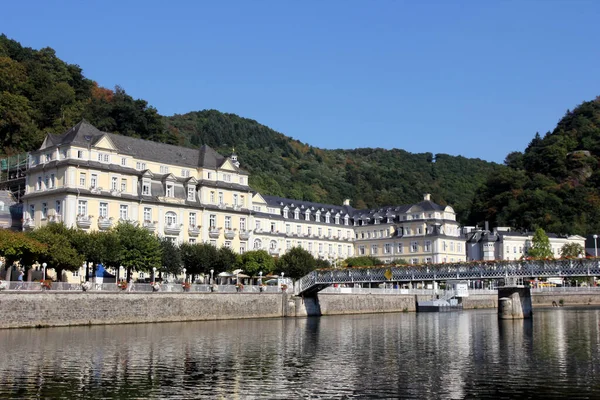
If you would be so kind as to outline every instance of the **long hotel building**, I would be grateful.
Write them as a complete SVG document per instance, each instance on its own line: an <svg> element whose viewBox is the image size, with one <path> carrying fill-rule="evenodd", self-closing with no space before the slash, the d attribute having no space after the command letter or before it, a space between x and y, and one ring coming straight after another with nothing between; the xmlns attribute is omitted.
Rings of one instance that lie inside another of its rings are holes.
<svg viewBox="0 0 600 400"><path fill-rule="evenodd" d="M252 190L248 184L249 173L242 169L236 155L224 157L208 146L195 149L169 145L100 131L84 120L62 135L48 134L39 150L30 154L24 201L24 229L33 229L55 221L86 230L107 230L121 221L131 221L158 235L179 242L207 242L219 247L224 246L241 253L248 250L263 249L276 256L297 245L316 256L335 262L352 256L371 255L388 262L399 258L414 263L465 261L465 240L461 235L454 210L449 206L443 207L432 202L427 194L421 203L370 210L355 210L347 200L341 205L330 205L263 195Z"/></svg>

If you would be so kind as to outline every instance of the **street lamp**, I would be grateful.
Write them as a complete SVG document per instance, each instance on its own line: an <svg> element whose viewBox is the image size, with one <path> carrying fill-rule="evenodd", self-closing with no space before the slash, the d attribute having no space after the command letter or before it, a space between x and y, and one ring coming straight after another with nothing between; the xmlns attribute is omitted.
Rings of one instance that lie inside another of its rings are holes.
<svg viewBox="0 0 600 400"><path fill-rule="evenodd" d="M596 234L593 235L594 241L595 257L599 257L598 256L597 241L598 235Z"/></svg>
<svg viewBox="0 0 600 400"><path fill-rule="evenodd" d="M259 274L259 285L262 285L262 271L260 271Z"/></svg>
<svg viewBox="0 0 600 400"><path fill-rule="evenodd" d="M187 280L186 271L186 268L183 268L184 280L184 284Z"/></svg>
<svg viewBox="0 0 600 400"><path fill-rule="evenodd" d="M214 269L211 269L210 272L211 275L210 284L213 284L213 279Z"/></svg>
<svg viewBox="0 0 600 400"><path fill-rule="evenodd" d="M44 262L42 265L43 269L43 280L46 280L46 271L47 263Z"/></svg>
<svg viewBox="0 0 600 400"><path fill-rule="evenodd" d="M156 279L156 272L157 268L155 267L153 267L153 284L155 283Z"/></svg>

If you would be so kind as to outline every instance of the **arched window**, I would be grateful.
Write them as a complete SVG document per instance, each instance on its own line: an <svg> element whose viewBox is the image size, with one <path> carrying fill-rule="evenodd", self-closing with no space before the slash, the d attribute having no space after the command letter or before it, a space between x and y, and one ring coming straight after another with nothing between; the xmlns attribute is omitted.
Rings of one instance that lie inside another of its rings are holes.
<svg viewBox="0 0 600 400"><path fill-rule="evenodd" d="M165 215L165 223L169 226L175 225L177 222L177 215L173 212L167 212Z"/></svg>
<svg viewBox="0 0 600 400"><path fill-rule="evenodd" d="M270 241L270 245L269 246L270 250L276 250L277 248L277 242L275 240L271 240L273 241Z"/></svg>
<svg viewBox="0 0 600 400"><path fill-rule="evenodd" d="M257 250L262 249L262 243L260 239L255 239L254 242L254 249Z"/></svg>

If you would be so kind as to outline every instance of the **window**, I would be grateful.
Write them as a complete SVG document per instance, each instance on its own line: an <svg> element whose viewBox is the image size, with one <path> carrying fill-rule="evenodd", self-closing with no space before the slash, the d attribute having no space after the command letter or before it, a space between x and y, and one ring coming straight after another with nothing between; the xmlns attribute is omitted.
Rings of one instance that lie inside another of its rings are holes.
<svg viewBox="0 0 600 400"><path fill-rule="evenodd" d="M188 241L190 244L194 244L196 243L196 239L194 238L189 238Z"/></svg>
<svg viewBox="0 0 600 400"><path fill-rule="evenodd" d="M301 235L302 231L302 227L301 225L297 225L297 226L296 230L298 235Z"/></svg>
<svg viewBox="0 0 600 400"><path fill-rule="evenodd" d="M40 191L42 188L43 180L41 176L39 176L37 180L36 189L36 190Z"/></svg>
<svg viewBox="0 0 600 400"><path fill-rule="evenodd" d="M119 216L120 220L128 220L128 206L126 205L120 205Z"/></svg>
<svg viewBox="0 0 600 400"><path fill-rule="evenodd" d="M239 177L240 184L244 185L245 183L245 178L243 177Z"/></svg>
<svg viewBox="0 0 600 400"><path fill-rule="evenodd" d="M152 212L151 208L145 206L143 215L144 221L145 222L151 222L152 218Z"/></svg>
<svg viewBox="0 0 600 400"><path fill-rule="evenodd" d="M300 212L297 208L294 212L294 219L299 219L300 217Z"/></svg>
<svg viewBox="0 0 600 400"><path fill-rule="evenodd" d="M212 179L212 174L213 173L209 172L207 174L207 179Z"/></svg>
<svg viewBox="0 0 600 400"><path fill-rule="evenodd" d="M229 174L224 174L224 181L227 182L231 182L231 175Z"/></svg>
<svg viewBox="0 0 600 400"><path fill-rule="evenodd" d="M403 245L402 243L398 243L397 246L397 252L398 254L402 254L403 252Z"/></svg>
<svg viewBox="0 0 600 400"><path fill-rule="evenodd" d="M332 244L329 244L328 247L328 253L331 254L333 253L333 249Z"/></svg>
<svg viewBox="0 0 600 400"><path fill-rule="evenodd" d="M412 258L411 261L412 264L418 264L418 258Z"/></svg>
<svg viewBox="0 0 600 400"><path fill-rule="evenodd" d="M270 250L276 250L277 248L277 242L275 240L271 240L269 246Z"/></svg>
<svg viewBox="0 0 600 400"><path fill-rule="evenodd" d="M332 235L332 230L330 227L328 230L328 237L331 237Z"/></svg>
<svg viewBox="0 0 600 400"><path fill-rule="evenodd" d="M242 242L241 244L240 242L240 254L242 254L246 252L246 243Z"/></svg>
<svg viewBox="0 0 600 400"><path fill-rule="evenodd" d="M253 210L259 212L261 211L261 207L259 206L253 206Z"/></svg>
<svg viewBox="0 0 600 400"><path fill-rule="evenodd" d="M306 221L310 221L310 212L311 211L307 210L305 212L305 219Z"/></svg>
<svg viewBox="0 0 600 400"><path fill-rule="evenodd" d="M50 153L46 154L45 155L45 162L48 162L52 160L52 154Z"/></svg>
<svg viewBox="0 0 600 400"><path fill-rule="evenodd" d="M342 237L342 231L338 229L337 232L337 237L340 238Z"/></svg>
<svg viewBox="0 0 600 400"><path fill-rule="evenodd" d="M378 246L375 244L374 243L371 247L371 253L372 255L376 255L378 251Z"/></svg>
<svg viewBox="0 0 600 400"><path fill-rule="evenodd" d="M30 218L32 218L32 220L35 216L35 205L31 204L30 207L30 211L29 209L30 214Z"/></svg>
<svg viewBox="0 0 600 400"><path fill-rule="evenodd" d="M51 174L50 177L50 188L54 188L55 186L55 174Z"/></svg>
<svg viewBox="0 0 600 400"><path fill-rule="evenodd" d="M216 226L216 215L212 214L209 217L209 227L210 229L214 229Z"/></svg>
<svg viewBox="0 0 600 400"><path fill-rule="evenodd" d="M312 233L312 227L308 226L310 227L307 227L307 234L310 236Z"/></svg>
<svg viewBox="0 0 600 400"><path fill-rule="evenodd" d="M454 242L450 242L450 251L453 252L454 252Z"/></svg>
<svg viewBox="0 0 600 400"><path fill-rule="evenodd" d="M87 210L87 201L83 200L79 200L78 203L78 216L86 216L88 215Z"/></svg>
<svg viewBox="0 0 600 400"><path fill-rule="evenodd" d="M223 192L219 192L218 195L219 204L223 204L224 202L224 197Z"/></svg>
<svg viewBox="0 0 600 400"><path fill-rule="evenodd" d="M431 250L431 242L429 241L425 241L424 244L424 251L426 252L430 252Z"/></svg>
<svg viewBox="0 0 600 400"><path fill-rule="evenodd" d="M145 170L146 168L146 163L140 162L136 162L136 169L139 170Z"/></svg>
<svg viewBox="0 0 600 400"><path fill-rule="evenodd" d="M190 171L186 169L182 169L181 172L181 176L184 177L189 177L190 175Z"/></svg>
<svg viewBox="0 0 600 400"><path fill-rule="evenodd" d="M359 246L359 255L365 255L365 247L366 246L363 245Z"/></svg>
<svg viewBox="0 0 600 400"><path fill-rule="evenodd" d="M284 208L283 212L283 216L284 218L288 218L289 210L286 208L288 207Z"/></svg>
<svg viewBox="0 0 600 400"><path fill-rule="evenodd" d="M197 226L197 222L196 213L189 213L189 226L191 227L195 227Z"/></svg>
<svg viewBox="0 0 600 400"><path fill-rule="evenodd" d="M104 153L98 153L98 161L101 162L109 162L109 155Z"/></svg>
<svg viewBox="0 0 600 400"><path fill-rule="evenodd" d="M83 152L82 150L78 150L77 153L77 158L82 159L83 159Z"/></svg>
<svg viewBox="0 0 600 400"><path fill-rule="evenodd" d="M56 215L60 215L61 213L61 201L59 200L58 199L55 203L55 213Z"/></svg>
<svg viewBox="0 0 600 400"><path fill-rule="evenodd" d="M188 189L188 200L190 201L194 201L195 199L195 188L193 186L189 186Z"/></svg>
<svg viewBox="0 0 600 400"><path fill-rule="evenodd" d="M344 225L349 225L349 217L347 214L344 218Z"/></svg>
<svg viewBox="0 0 600 400"><path fill-rule="evenodd" d="M142 195L150 195L151 191L151 188L150 181L146 180L144 180L142 186Z"/></svg>
<svg viewBox="0 0 600 400"><path fill-rule="evenodd" d="M271 233L275 233L276 231L276 224L275 222L271 222L270 227L270 229Z"/></svg>
<svg viewBox="0 0 600 400"><path fill-rule="evenodd" d="M91 178L90 182L91 184L91 188L94 189L97 187L97 183L98 179L96 174L91 174Z"/></svg>
<svg viewBox="0 0 600 400"><path fill-rule="evenodd" d="M325 217L325 223L330 223L330 215L328 212Z"/></svg>
<svg viewBox="0 0 600 400"><path fill-rule="evenodd" d="M342 253L342 246L340 245L338 245L338 250L337 248L338 255L341 255Z"/></svg>
<svg viewBox="0 0 600 400"><path fill-rule="evenodd" d="M262 248L262 243L260 239L255 239L254 242L254 249L257 250Z"/></svg>
<svg viewBox="0 0 600 400"><path fill-rule="evenodd" d="M126 166L127 164L127 159L123 157L121 159L121 166Z"/></svg>
<svg viewBox="0 0 600 400"><path fill-rule="evenodd" d="M232 221L231 216L225 216L225 229L230 230L232 229Z"/></svg>
<svg viewBox="0 0 600 400"><path fill-rule="evenodd" d="M414 241L412 242L411 243L411 250L409 251L413 252L413 253L418 251L418 242Z"/></svg>
<svg viewBox="0 0 600 400"><path fill-rule="evenodd" d="M286 242L286 250L289 250L291 247L291 242L292 241L288 240Z"/></svg>
<svg viewBox="0 0 600 400"><path fill-rule="evenodd" d="M318 236L321 237L322 235L322 229L320 226L318 229Z"/></svg>
<svg viewBox="0 0 600 400"><path fill-rule="evenodd" d="M238 205L238 194L233 194L233 205L236 206Z"/></svg>
<svg viewBox="0 0 600 400"><path fill-rule="evenodd" d="M214 205L215 201L215 193L216 192L212 191L210 193L210 203L213 203Z"/></svg>
<svg viewBox="0 0 600 400"><path fill-rule="evenodd" d="M127 180L123 178L122 180L121 178L121 192L126 192L127 188Z"/></svg>
<svg viewBox="0 0 600 400"><path fill-rule="evenodd" d="M103 217L106 218L108 215L108 203L104 202L100 202L99 205L99 217Z"/></svg>
<svg viewBox="0 0 600 400"><path fill-rule="evenodd" d="M246 229L246 218L240 218L240 231L245 231Z"/></svg>
<svg viewBox="0 0 600 400"><path fill-rule="evenodd" d="M174 197L174 185L172 184L167 184L166 187L166 197Z"/></svg>
<svg viewBox="0 0 600 400"><path fill-rule="evenodd" d="M42 203L41 215L41 219L46 219L47 217L47 212L48 206L47 208L47 203L43 202L45 203Z"/></svg>
<svg viewBox="0 0 600 400"><path fill-rule="evenodd" d="M323 244L321 243L319 243L318 248L319 253L323 253Z"/></svg>
<svg viewBox="0 0 600 400"><path fill-rule="evenodd" d="M170 211L165 214L165 222L167 226L173 226L177 224L177 217L175 213L171 211Z"/></svg>
<svg viewBox="0 0 600 400"><path fill-rule="evenodd" d="M224 246L225 247L227 248L231 248L231 241L225 241Z"/></svg>
<svg viewBox="0 0 600 400"><path fill-rule="evenodd" d="M245 203L245 199L244 195L241 195L240 198L240 206L243 207L244 207Z"/></svg>
<svg viewBox="0 0 600 400"><path fill-rule="evenodd" d="M351 256L352 254L353 256L352 247L352 246L347 246L347 255Z"/></svg>
<svg viewBox="0 0 600 400"><path fill-rule="evenodd" d="M161 165L160 168L160 173L163 174L167 174L169 171L169 167L167 166Z"/></svg>
<svg viewBox="0 0 600 400"><path fill-rule="evenodd" d="M384 243L384 254L389 254L391 253L391 249L392 247L390 243L386 243L385 245Z"/></svg>
<svg viewBox="0 0 600 400"><path fill-rule="evenodd" d="M461 243L457 243L457 252L461 252L462 251L462 247Z"/></svg>
<svg viewBox="0 0 600 400"><path fill-rule="evenodd" d="M257 231L260 231L261 229L261 221L257 220L255 222L255 227Z"/></svg>
<svg viewBox="0 0 600 400"><path fill-rule="evenodd" d="M116 177L112 177L111 180L111 190L113 191L117 191L118 187L118 178Z"/></svg>

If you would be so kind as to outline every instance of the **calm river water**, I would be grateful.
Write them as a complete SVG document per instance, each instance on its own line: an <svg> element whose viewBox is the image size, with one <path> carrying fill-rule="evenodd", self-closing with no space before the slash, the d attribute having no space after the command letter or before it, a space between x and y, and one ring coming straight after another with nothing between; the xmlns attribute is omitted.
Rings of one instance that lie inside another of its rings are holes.
<svg viewBox="0 0 600 400"><path fill-rule="evenodd" d="M497 321L496 309L422 314L408 313L325 317L319 318L227 321L13 330L0 330L0 398L113 398L124 399L259 398L272 399L317 398L393 398L444 399L483 398L496 399L557 398L600 398L600 309L596 308L536 309L533 321Z"/></svg>

